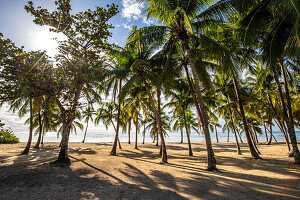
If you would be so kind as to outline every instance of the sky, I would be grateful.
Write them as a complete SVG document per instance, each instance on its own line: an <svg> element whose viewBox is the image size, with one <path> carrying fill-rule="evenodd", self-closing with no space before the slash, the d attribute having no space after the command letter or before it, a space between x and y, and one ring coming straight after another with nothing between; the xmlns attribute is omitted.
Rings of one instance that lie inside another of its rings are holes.
<svg viewBox="0 0 300 200"><path fill-rule="evenodd" d="M42 27L34 24L33 21L34 18L24 10L24 6L27 4L28 0L0 0L0 32L4 34L4 37L11 39L18 46L24 46L26 50L45 50L53 57L57 51L56 49L57 44L54 40L50 39L56 37L59 39L63 39L63 35L61 34L50 33L47 27ZM131 28L135 25L139 27L147 26L155 22L146 18L145 13L145 4L134 0L120 0L116 1L110 0L71 0L72 14L74 14L89 9L93 10L97 7L104 7L108 4L116 3L119 7L119 13L109 21L115 28L111 30L112 36L109 40L110 43L114 43L123 46L125 43L126 38ZM41 6L42 8L46 8L50 11L52 11L56 8L53 0L33 0L34 6Z"/></svg>

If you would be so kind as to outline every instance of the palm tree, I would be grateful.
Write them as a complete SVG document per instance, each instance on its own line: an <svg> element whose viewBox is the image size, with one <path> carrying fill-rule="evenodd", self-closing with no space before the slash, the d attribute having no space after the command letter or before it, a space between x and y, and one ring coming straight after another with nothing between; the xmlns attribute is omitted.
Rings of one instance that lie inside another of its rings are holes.
<svg viewBox="0 0 300 200"><path fill-rule="evenodd" d="M227 1L221 1L214 5L210 4L212 1L204 0L189 0L175 1L175 0L160 2L153 0L142 0L148 3L147 14L152 17L158 20L158 22L163 24L166 26L152 26L141 29L141 32L144 32L144 40L150 42L157 41L162 42L168 36L173 43L179 40L183 43L188 59L195 83L195 89L198 102L201 110L200 115L201 124L202 124L205 136L208 156L208 169L212 170L216 169L216 162L212 148L209 130L207 112L202 97L199 80L196 68L194 57L191 46L191 41L198 41L207 47L205 48L213 47L214 51L209 52L224 53L224 48L220 48L219 44L207 37L204 33L206 29L202 29L204 25L207 26L213 22L220 21L229 9L229 5ZM195 28L198 29L195 33Z"/></svg>
<svg viewBox="0 0 300 200"><path fill-rule="evenodd" d="M248 7L244 5L241 7L239 3L234 4L242 17L239 23L243 29L243 33L244 43L248 45L256 44L260 41L259 47L262 53L262 57L263 61L272 72L277 86L282 108L283 118L287 125L288 133L290 137L293 149L295 163L300 163L300 153L297 145L297 141L293 121L293 115L291 103L290 101L289 90L286 80L286 75L284 67L284 60L289 59L299 59L299 46L300 42L298 33L300 16L299 11L299 1L288 1L266 0L264 1L251 1L247 2ZM280 71L283 78L287 103L285 103L285 99L281 87L279 79Z"/></svg>
<svg viewBox="0 0 300 200"><path fill-rule="evenodd" d="M231 125L227 124L228 136L229 138L229 127L233 127L232 128L235 138L236 143L237 151L238 154L242 154L240 148L239 142L238 141L236 128L233 117L232 105L234 108L236 104L234 102L233 105L230 101L230 96L232 96L234 95L232 89L232 83L230 83L228 77L227 77L224 75L220 75L216 74L215 77L215 82L216 92L224 97L226 99L219 99L219 100L221 104L218 109L218 110L222 111L221 112L225 119L226 117L224 116L229 116L229 119L231 123Z"/></svg>
<svg viewBox="0 0 300 200"><path fill-rule="evenodd" d="M190 139L190 132L191 134L190 127L190 123L187 123L187 116L189 116L188 120L189 119L191 119L191 114L189 108L190 105L193 104L193 99L191 98L189 89L188 84L183 80L179 80L181 81L177 81L176 88L175 87L173 91L170 91L170 94L171 98L170 103L166 104L166 106L170 107L174 107L173 114L174 115L180 115L179 120L183 119L183 123L186 130L188 144L189 152L189 156L193 156Z"/></svg>
<svg viewBox="0 0 300 200"><path fill-rule="evenodd" d="M86 127L83 140L82 143L86 142L85 141L87 131L88 127L88 124L89 120L93 120L93 117L94 111L93 107L89 105L85 111L83 111L84 122L86 123Z"/></svg>

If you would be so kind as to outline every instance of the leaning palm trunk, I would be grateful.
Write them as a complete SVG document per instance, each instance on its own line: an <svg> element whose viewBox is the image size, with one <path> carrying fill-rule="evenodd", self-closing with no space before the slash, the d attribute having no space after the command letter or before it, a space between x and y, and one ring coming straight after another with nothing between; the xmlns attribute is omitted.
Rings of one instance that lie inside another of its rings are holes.
<svg viewBox="0 0 300 200"><path fill-rule="evenodd" d="M268 92L267 96L268 94L268 99L270 106L271 104L272 109L274 112L277 119L277 121L275 119L275 121L280 129L284 137L286 145L287 145L288 149L289 153L291 149L290 146L289 141L287 137L286 131L285 130L285 126L283 122L282 124L281 118L277 113L275 108L272 102L271 97ZM276 138L273 135L274 139ZM278 121L278 123L276 122Z"/></svg>
<svg viewBox="0 0 300 200"><path fill-rule="evenodd" d="M151 94L150 91L149 87L145 79L143 79L143 81L145 85L147 94L148 94L150 103L153 111L155 115L157 124L158 132L160 136L162 149L162 163L167 163L167 154L166 147L164 139L162 130L162 126L161 117L156 108ZM158 142L158 137L157 140Z"/></svg>
<svg viewBox="0 0 300 200"><path fill-rule="evenodd" d="M237 154L241 155L242 154L238 140L235 126L232 116L232 113L231 108L229 104L229 98L226 96L228 106L230 118L232 125L235 138L237 150Z"/></svg>
<svg viewBox="0 0 300 200"><path fill-rule="evenodd" d="M32 98L30 95L30 125L29 136L27 144L25 148L21 154L23 155L28 154L31 144L32 139L33 125L33 107L32 102Z"/></svg>
<svg viewBox="0 0 300 200"><path fill-rule="evenodd" d="M292 114L291 102L289 92L289 90L286 79L286 74L284 69L283 62L280 63L282 74L283 74L284 88L285 86L287 104L289 121L288 127L291 131L289 132L290 134L291 143L293 148L294 158L295 159L295 163L300 164L300 153L297 144L297 140L294 127L293 112ZM292 155L292 151L291 154L289 155Z"/></svg>
<svg viewBox="0 0 300 200"><path fill-rule="evenodd" d="M118 136L118 141L119 149L122 149L120 139L119 141L119 137Z"/></svg>
<svg viewBox="0 0 300 200"><path fill-rule="evenodd" d="M87 123L84 136L82 143L84 143L86 138L87 131L88 127L88 120Z"/></svg>
<svg viewBox="0 0 300 200"><path fill-rule="evenodd" d="M216 166L216 161L212 147L210 135L208 125L208 119L205 106L203 101L200 88L200 84L196 70L193 57L190 49L188 40L187 39L184 41L184 45L186 49L189 61L195 83L195 85L196 93L200 109L200 118L204 133L206 142L207 153L208 163L208 170L213 170L217 169Z"/></svg>
<svg viewBox="0 0 300 200"><path fill-rule="evenodd" d="M184 122L187 136L188 146L189 152L189 156L193 156L191 145L190 138L190 133L189 133L186 121L185 110L184 106L182 106L184 119Z"/></svg>
<svg viewBox="0 0 300 200"><path fill-rule="evenodd" d="M37 141L34 147L35 148L37 148L38 149L41 142L42 132L43 128L43 124L42 123L40 111L39 111L38 115L39 125L39 133Z"/></svg>
<svg viewBox="0 0 300 200"><path fill-rule="evenodd" d="M237 84L236 76L232 75L233 82L234 84L234 88L236 93L237 99L239 106L242 119L245 132L248 144L252 158L257 159L261 159L258 153L255 149L253 142L252 142L250 134L249 129L245 115L243 106L239 91Z"/></svg>
<svg viewBox="0 0 300 200"><path fill-rule="evenodd" d="M120 117L121 104L120 97L119 98L118 112L117 117L117 124L115 137L113 147L110 153L112 155L116 155L116 152L118 140L119 127ZM122 81L120 78L119 85L119 95L121 92L122 85Z"/></svg>
<svg viewBox="0 0 300 200"><path fill-rule="evenodd" d="M292 113L288 113L291 115L289 117L286 108L286 106L281 88L277 75L274 74L274 77L276 84L277 85L281 103L282 107L283 117L284 115L284 120L286 123L288 131L292 145L293 149L295 164L300 164L300 154L299 150L297 146L297 142L294 127L293 122ZM290 102L288 90L287 86L285 86L288 105ZM281 65L283 73L284 79L285 82L285 77L284 73L283 66Z"/></svg>

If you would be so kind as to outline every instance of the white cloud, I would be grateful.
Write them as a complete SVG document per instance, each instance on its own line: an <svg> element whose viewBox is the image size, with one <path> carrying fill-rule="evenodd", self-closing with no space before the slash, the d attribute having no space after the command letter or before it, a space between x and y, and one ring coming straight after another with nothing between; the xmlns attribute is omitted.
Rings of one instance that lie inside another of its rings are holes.
<svg viewBox="0 0 300 200"><path fill-rule="evenodd" d="M150 25L154 23L154 21L149 18L148 20L146 16L144 16L143 19L143 23L148 24L146 25Z"/></svg>
<svg viewBox="0 0 300 200"><path fill-rule="evenodd" d="M137 20L141 18L142 18L142 11L144 7L144 3L139 2L135 0L122 0L123 9L122 10L122 17L125 18L129 20Z"/></svg>
<svg viewBox="0 0 300 200"><path fill-rule="evenodd" d="M131 30L132 28L133 27L125 23L123 23L122 26L126 29Z"/></svg>

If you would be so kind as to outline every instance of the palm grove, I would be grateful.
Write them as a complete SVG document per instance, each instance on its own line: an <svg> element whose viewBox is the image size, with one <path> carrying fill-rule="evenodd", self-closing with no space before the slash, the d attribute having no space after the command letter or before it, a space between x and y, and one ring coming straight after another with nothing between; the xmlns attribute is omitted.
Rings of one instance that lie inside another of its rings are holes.
<svg viewBox="0 0 300 200"><path fill-rule="evenodd" d="M107 21L118 13L118 6L113 4L103 8L98 7L94 10L71 14L70 0L59 0L55 2L57 9L52 13L29 2L24 9L34 17L34 23L49 27L50 31L63 33L68 39L59 43L59 53L55 59L55 63L42 51L26 52L23 47L18 47L10 40L1 35L0 57L1 67L0 104L9 103L11 111L18 111L21 117L29 112L29 134L28 143L22 154L29 152L34 129L39 136L35 148L39 148L47 131L57 131L61 136L60 150L57 163L69 163L68 152L68 143L71 132L85 127L84 142L87 134L89 120L94 120L95 124L103 123L107 127L112 125L115 131L115 136L111 155L117 155L117 147L122 148L119 139L121 131L128 134L128 143L130 143L131 128L135 126L135 148L138 149L137 134L149 134L160 148L161 163L167 163L167 148L165 137L172 137L172 131L181 131L181 143L185 133L187 138L189 155L193 155L190 137L192 129L205 136L208 170L216 169L216 161L211 142L212 134L218 140L217 127L221 127L217 118L224 118L223 131L233 132L238 155L242 153L240 148L241 136L245 134L252 159L261 159L258 144L258 135L266 134L266 144L270 144L274 138L272 128L275 124L279 127L285 139L288 154L294 157L295 163L300 163L300 155L297 145L295 129L300 127L300 82L299 53L300 1L266 0L222 0L217 2L206 0L168 0L164 1L152 0L142 0L146 5L147 16L156 20L158 24L140 28L133 27L129 35L125 46L121 47L107 42L111 34L108 30L114 27ZM109 102L102 100L106 96L110 96ZM79 123L84 118L85 125Z"/></svg>

